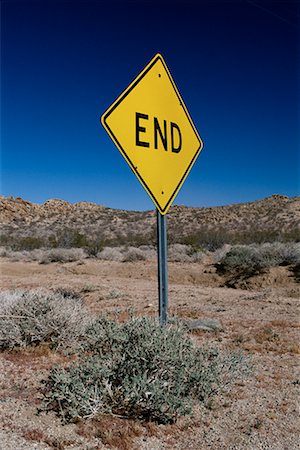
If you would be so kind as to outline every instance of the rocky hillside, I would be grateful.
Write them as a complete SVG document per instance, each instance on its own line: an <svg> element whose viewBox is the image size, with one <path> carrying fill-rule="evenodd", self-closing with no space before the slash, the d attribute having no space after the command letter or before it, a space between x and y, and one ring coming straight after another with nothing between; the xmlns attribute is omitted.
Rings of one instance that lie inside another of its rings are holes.
<svg viewBox="0 0 300 450"><path fill-rule="evenodd" d="M14 237L31 237L49 240L53 242L57 236L61 236L67 232L82 234L89 240L100 240L110 242L128 241L132 243L145 244L155 239L156 220L154 211L141 212L120 210L116 210L92 203L82 202L71 204L62 200L49 200L42 204L35 204L20 198L0 197L0 219L2 239L2 244ZM281 239L298 240L300 233L300 197L289 198L281 195L274 195L261 200L253 202L206 208L196 208L180 206L171 207L168 214L168 222L169 238L171 242L186 242L196 244L208 242L212 240L222 243L232 240L249 242Z"/></svg>

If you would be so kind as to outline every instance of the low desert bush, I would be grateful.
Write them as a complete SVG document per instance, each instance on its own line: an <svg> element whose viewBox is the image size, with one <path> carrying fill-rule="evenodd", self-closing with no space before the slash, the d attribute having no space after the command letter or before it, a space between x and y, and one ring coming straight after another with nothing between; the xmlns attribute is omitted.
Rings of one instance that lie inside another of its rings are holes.
<svg viewBox="0 0 300 450"><path fill-rule="evenodd" d="M236 246L231 248L230 252L227 252L217 265L217 268L219 272L225 273L243 275L241 276L249 277L262 272L269 266L269 262L263 258L256 246Z"/></svg>
<svg viewBox="0 0 300 450"><path fill-rule="evenodd" d="M25 250L32 250L40 248L44 245L44 241L42 238L34 236L27 236L23 237L17 237L12 240L12 242L11 246L12 250L20 251Z"/></svg>
<svg viewBox="0 0 300 450"><path fill-rule="evenodd" d="M28 250L17 251L11 250L6 250L5 255L7 257L14 261L23 261L27 262L32 261L37 261L42 264L47 264L53 262L63 262L61 263L77 261L87 258L87 254L84 249L78 248L55 248L51 249L41 248L40 249Z"/></svg>
<svg viewBox="0 0 300 450"><path fill-rule="evenodd" d="M8 249L6 249L2 256L5 256L13 261L31 261L36 260L36 255L39 251L38 249L29 251L29 250L16 251Z"/></svg>
<svg viewBox="0 0 300 450"><path fill-rule="evenodd" d="M146 260L146 253L140 249L138 248L132 247L130 247L124 251L122 261L125 262L129 262L142 261Z"/></svg>
<svg viewBox="0 0 300 450"><path fill-rule="evenodd" d="M229 241L228 234L225 230L221 228L209 230L208 228L203 228L194 232L190 234L183 233L181 237L174 229L174 236L175 242L179 242L183 244L189 245L196 249L205 249L209 251L214 251L222 246Z"/></svg>
<svg viewBox="0 0 300 450"><path fill-rule="evenodd" d="M224 244L223 246L213 252L213 259L215 263L219 263L225 256L230 250L233 247L229 244Z"/></svg>
<svg viewBox="0 0 300 450"><path fill-rule="evenodd" d="M41 289L31 290L4 291L0 293L0 349L11 349L46 343L52 348L64 349L76 346L86 327L92 318L80 299L71 295L48 291Z"/></svg>
<svg viewBox="0 0 300 450"><path fill-rule="evenodd" d="M84 249L80 248L56 248L52 249L45 249L40 253L39 260L40 264L46 264L54 262L63 262L61 263L78 261L86 258L87 255Z"/></svg>
<svg viewBox="0 0 300 450"><path fill-rule="evenodd" d="M180 244L176 243L178 244L171 244L168 249L168 260L172 262L200 262L202 259L204 254L202 251L195 249L192 245Z"/></svg>
<svg viewBox="0 0 300 450"><path fill-rule="evenodd" d="M89 241L86 235L79 231L80 230L65 227L65 228L60 230L56 232L56 234L49 237L49 246L56 248L81 248L87 246Z"/></svg>
<svg viewBox="0 0 300 450"><path fill-rule="evenodd" d="M184 231L181 235L176 228L172 229L172 236L173 242L178 242L196 247L200 247L213 252L221 248L226 244L235 245L248 245L255 244L259 245L264 243L273 242L291 243L300 241L300 232L299 228L294 228L290 227L289 231L274 229L259 229L255 226L251 226L243 231L234 230L223 227L218 224L210 229L208 226L196 229L193 233L187 234Z"/></svg>
<svg viewBox="0 0 300 450"><path fill-rule="evenodd" d="M234 246L222 256L217 265L218 270L223 273L239 274L248 277L261 273L270 267L274 267L282 265L290 265L295 266L300 263L300 243L285 243L276 242L272 243L267 243L259 245L239 246Z"/></svg>
<svg viewBox="0 0 300 450"><path fill-rule="evenodd" d="M157 248L156 246L148 245L142 245L138 248L145 254L146 260L152 260L157 258Z"/></svg>
<svg viewBox="0 0 300 450"><path fill-rule="evenodd" d="M191 250L191 246L183 244L180 244L176 243L178 244L173 244L169 245L168 250L168 260L174 262L188 262L191 260L190 256Z"/></svg>
<svg viewBox="0 0 300 450"><path fill-rule="evenodd" d="M99 252L103 250L104 246L103 240L101 239L92 239L91 241L90 239L85 247L85 250L89 257L96 257Z"/></svg>
<svg viewBox="0 0 300 450"><path fill-rule="evenodd" d="M97 258L102 260L113 261L122 261L123 257L123 255L120 249L121 248L105 247L103 250L98 253L97 254Z"/></svg>
<svg viewBox="0 0 300 450"><path fill-rule="evenodd" d="M139 261L143 261L147 259L152 256L152 253L147 246L142 246L145 248L138 248L130 246L129 247L123 246L121 247L105 247L102 251L97 254L98 259L114 261L131 262Z"/></svg>
<svg viewBox="0 0 300 450"><path fill-rule="evenodd" d="M243 358L236 354L222 354L217 350L197 348L189 337L177 326L162 327L157 320L149 318L134 318L123 324L118 324L100 317L86 331L83 343L87 356L65 368L54 368L45 382L44 403L46 409L52 409L66 421L75 421L81 418L95 417L99 414L116 414L120 416L166 423L175 422L178 416L190 413L195 401L207 402L212 396L229 385L236 377L244 373L245 365Z"/></svg>
<svg viewBox="0 0 300 450"><path fill-rule="evenodd" d="M0 257L6 257L8 253L8 251L6 247L2 246L0 248Z"/></svg>
<svg viewBox="0 0 300 450"><path fill-rule="evenodd" d="M266 243L260 246L259 249L261 256L266 262L266 264L272 267L282 265L292 265L300 263L300 243L287 243L275 242L273 243Z"/></svg>

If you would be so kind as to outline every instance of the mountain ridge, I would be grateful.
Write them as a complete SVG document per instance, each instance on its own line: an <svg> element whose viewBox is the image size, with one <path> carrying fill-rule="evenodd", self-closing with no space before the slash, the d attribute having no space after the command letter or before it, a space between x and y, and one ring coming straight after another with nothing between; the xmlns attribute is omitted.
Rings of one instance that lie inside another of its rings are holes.
<svg viewBox="0 0 300 450"><path fill-rule="evenodd" d="M155 234L156 219L154 210L146 211L130 211L111 208L91 202L80 202L72 203L59 199L50 199L42 204L36 204L18 197L17 198L0 196L0 223L3 235L12 234L18 236L39 236L47 238L54 234L63 233L65 229L73 229L94 239L101 237L105 240L120 238L124 240L131 234L143 236L145 241ZM225 233L267 233L279 235L283 233L300 233L300 196L290 198L283 195L276 194L256 201L209 207L188 207L180 205L172 206L168 213L168 231L171 238L175 236L183 238L208 232Z"/></svg>

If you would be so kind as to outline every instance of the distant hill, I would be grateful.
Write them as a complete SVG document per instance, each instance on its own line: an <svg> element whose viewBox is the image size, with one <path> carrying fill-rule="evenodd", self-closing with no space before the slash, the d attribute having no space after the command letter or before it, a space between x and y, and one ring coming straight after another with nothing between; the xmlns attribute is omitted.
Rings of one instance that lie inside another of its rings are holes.
<svg viewBox="0 0 300 450"><path fill-rule="evenodd" d="M75 240L75 245L84 245L85 240L94 241L101 241L108 244L129 243L137 245L153 243L155 239L156 220L154 211L138 212L112 209L94 203L82 202L72 204L62 200L49 200L42 204L35 204L20 198L6 197L0 196L0 212L1 238L2 244L11 243L13 239L26 238L33 238L41 240L39 246L46 242L50 245L71 245L72 235ZM174 206L170 208L168 215L168 228L169 242L182 242L197 245L211 245L215 247L225 242L242 242L247 243L280 239L285 240L300 240L300 196L292 198L280 195L274 195L258 201L215 207L198 208L181 206ZM69 242L65 235L69 235Z"/></svg>

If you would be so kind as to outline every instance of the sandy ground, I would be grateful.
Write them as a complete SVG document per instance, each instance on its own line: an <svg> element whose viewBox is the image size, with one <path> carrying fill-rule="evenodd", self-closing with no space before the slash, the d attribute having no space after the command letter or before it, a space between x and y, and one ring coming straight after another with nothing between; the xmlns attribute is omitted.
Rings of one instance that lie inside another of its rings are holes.
<svg viewBox="0 0 300 450"><path fill-rule="evenodd" d="M40 398L40 380L44 379L52 365L64 362L64 357L53 352L41 350L16 352L1 352L0 359L0 450L63 449L145 449L149 450L174 449L182 450L231 449L255 449L290 450L299 448L299 389L300 385L299 362L299 307L300 287L285 267L274 269L269 274L254 278L242 289L224 288L224 281L209 264L173 263L169 265L169 315L177 317L195 319L209 318L220 320L224 330L215 332L193 332L192 336L198 344L208 343L218 347L235 350L242 350L251 357L252 371L248 379L234 386L230 393L216 399L209 409L201 407L195 409L193 416L180 419L175 425L162 426L144 424L113 418L103 418L83 424L64 425L52 414L37 414ZM137 315L157 315L157 269L155 261L126 263L86 260L80 263L55 263L44 265L33 262L13 262L3 257L1 264L1 289L46 287L52 289L57 287L71 289L81 294L89 308L96 313L108 312L124 320L132 307Z"/></svg>

